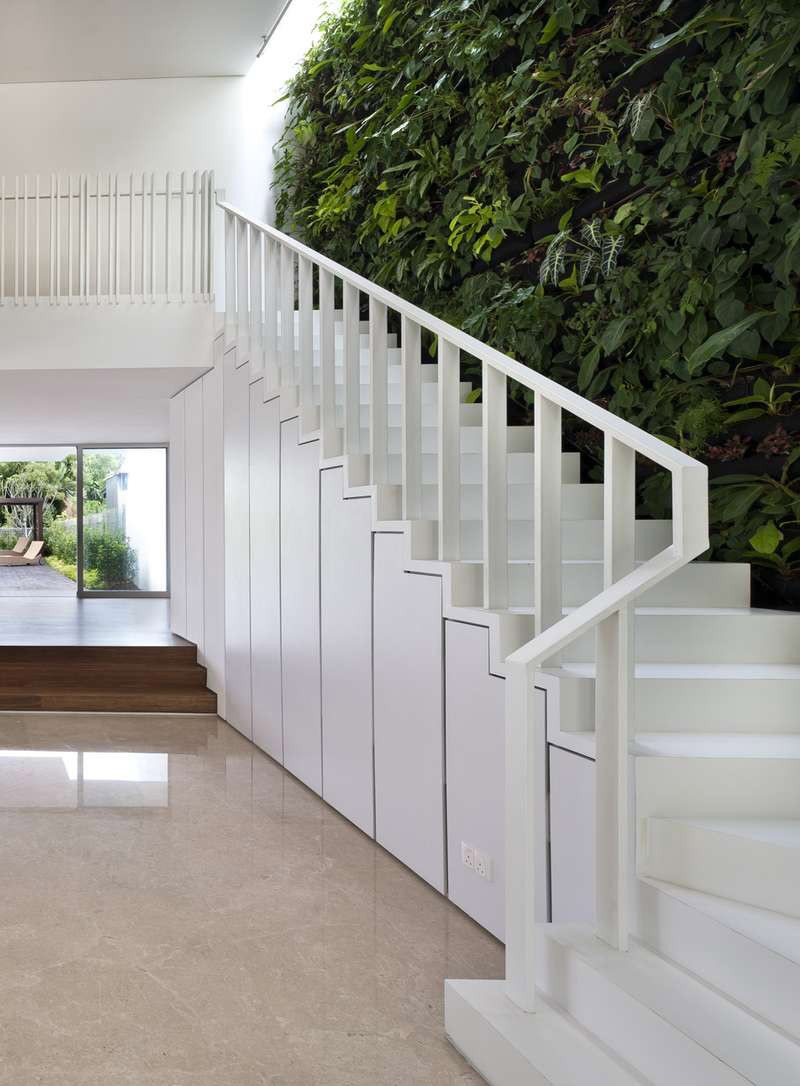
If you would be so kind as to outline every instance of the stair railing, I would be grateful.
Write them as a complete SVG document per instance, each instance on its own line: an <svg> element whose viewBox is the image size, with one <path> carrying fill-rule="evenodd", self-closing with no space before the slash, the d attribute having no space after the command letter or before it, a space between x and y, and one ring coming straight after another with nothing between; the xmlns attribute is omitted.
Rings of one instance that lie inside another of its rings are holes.
<svg viewBox="0 0 800 1086"><path fill-rule="evenodd" d="M314 361L314 274L317 278L319 321L319 425L323 458L358 450L360 362L359 323L361 294L369 304L369 447L370 483L387 482L387 312L392 309L401 319L401 442L403 517L412 520L420 517L422 426L420 394L422 332L435 336L438 346L438 553L440 560L460 560L460 366L462 353L480 360L482 371L482 452L483 608L509 607L509 573L507 387L510 379L534 393L534 538L535 636L506 659L506 993L522 1010L533 1011L535 1006L536 696L536 672L584 634L594 631L596 639L595 727L596 731L597 935L618 950L628 948L628 744L633 712L634 672L634 600L708 548L707 467L657 438L273 228L221 202L225 220L226 284L226 335L265 375L266 394L299 386L299 409L306 418L316 418ZM604 434L604 588L594 598L565 615L562 598L562 414L565 410ZM638 565L635 560L635 491L637 454L671 473L673 539L670 546ZM337 424L334 280L342 283L344 426Z"/></svg>
<svg viewBox="0 0 800 1086"><path fill-rule="evenodd" d="M156 174L151 171L121 174L104 171L93 174L0 177L0 306L38 304L47 300L50 305L98 303L178 301L210 302L213 297L213 214L215 195L213 171Z"/></svg>

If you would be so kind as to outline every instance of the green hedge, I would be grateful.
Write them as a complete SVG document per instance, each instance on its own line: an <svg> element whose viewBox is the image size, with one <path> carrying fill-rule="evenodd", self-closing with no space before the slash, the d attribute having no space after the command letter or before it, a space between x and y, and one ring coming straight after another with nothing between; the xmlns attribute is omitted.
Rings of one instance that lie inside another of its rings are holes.
<svg viewBox="0 0 800 1086"><path fill-rule="evenodd" d="M340 14L330 17L289 89L289 120L281 145L277 177L279 223L324 252L410 298L708 463L712 477L712 551L716 558L753 560L779 580L800 578L800 312L796 295L800 261L800 7L792 0L648 0L438 0L347 0ZM642 474L641 507L652 515L669 515L669 498L660 476ZM574 425L569 438L600 471L599 435ZM527 419L531 406L523 390L516 389L516 416Z"/></svg>
<svg viewBox="0 0 800 1086"><path fill-rule="evenodd" d="M137 571L137 559L123 532L99 527L86 527L84 531L84 581L87 588L121 589L134 588ZM70 531L56 519L44 530L47 553L55 560L49 563L54 567L74 580L77 558L77 539L75 533Z"/></svg>

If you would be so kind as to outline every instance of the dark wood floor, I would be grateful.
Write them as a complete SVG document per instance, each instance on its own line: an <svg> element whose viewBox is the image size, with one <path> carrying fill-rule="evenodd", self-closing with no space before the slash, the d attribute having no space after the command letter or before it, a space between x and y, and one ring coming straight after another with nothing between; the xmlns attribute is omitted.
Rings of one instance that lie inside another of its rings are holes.
<svg viewBox="0 0 800 1086"><path fill-rule="evenodd" d="M206 669L198 663L196 646L170 632L168 600L88 600L18 596L0 598L0 710L197 713L216 713L216 695L206 687Z"/></svg>

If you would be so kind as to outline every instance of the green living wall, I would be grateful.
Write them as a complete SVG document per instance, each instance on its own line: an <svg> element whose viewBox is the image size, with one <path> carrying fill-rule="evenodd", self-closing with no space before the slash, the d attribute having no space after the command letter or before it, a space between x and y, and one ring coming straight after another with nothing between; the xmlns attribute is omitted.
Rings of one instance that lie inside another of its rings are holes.
<svg viewBox="0 0 800 1086"><path fill-rule="evenodd" d="M712 556L757 564L764 598L797 600L800 588L800 324L797 289L800 266L800 4L795 0L571 0L346 0L341 13L325 18L322 34L289 88L289 118L280 148L277 178L279 224L321 250L708 463L712 480ZM670 499L661 474L640 478L642 510L668 516ZM568 438L599 471L600 435L573 425ZM516 388L511 412L520 421L531 413L525 391Z"/></svg>

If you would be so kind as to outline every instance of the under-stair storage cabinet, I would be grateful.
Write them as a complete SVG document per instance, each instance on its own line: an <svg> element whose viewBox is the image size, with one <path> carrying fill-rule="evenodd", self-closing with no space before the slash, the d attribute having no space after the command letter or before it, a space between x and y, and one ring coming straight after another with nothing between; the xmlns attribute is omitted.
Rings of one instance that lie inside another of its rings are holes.
<svg viewBox="0 0 800 1086"><path fill-rule="evenodd" d="M406 539L402 534L375 533L374 542L374 698L376 840L439 891L445 892L443 679L442 585L440 577L404 572Z"/></svg>
<svg viewBox="0 0 800 1086"><path fill-rule="evenodd" d="M253 742L277 761L283 763L283 738L281 682L280 573L280 402L277 398L264 402L262 380L250 385L250 585Z"/></svg>
<svg viewBox="0 0 800 1086"><path fill-rule="evenodd" d="M224 454L225 580L226 688L226 719L248 738L252 737L250 632L250 561L249 425L250 421L249 366L237 367L237 350L230 350L224 355L223 370Z"/></svg>
<svg viewBox="0 0 800 1086"><path fill-rule="evenodd" d="M319 795L322 791L320 665L319 554L320 453L318 440L299 444L299 425L296 417L281 424L281 620L284 766Z"/></svg>
<svg viewBox="0 0 800 1086"><path fill-rule="evenodd" d="M370 498L343 498L343 469L339 468L321 472L321 564L320 568L323 798L370 836L374 836L373 743L372 724L372 519Z"/></svg>
<svg viewBox="0 0 800 1086"><path fill-rule="evenodd" d="M595 763L592 759L550 744L549 750L550 800L550 850L552 919L554 923L581 922L594 923L595 915Z"/></svg>

